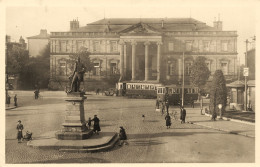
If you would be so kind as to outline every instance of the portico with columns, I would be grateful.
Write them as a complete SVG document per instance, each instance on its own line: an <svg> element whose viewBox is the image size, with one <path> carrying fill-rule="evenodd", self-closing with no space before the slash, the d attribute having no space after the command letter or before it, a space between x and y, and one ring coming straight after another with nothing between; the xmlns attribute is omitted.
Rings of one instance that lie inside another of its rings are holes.
<svg viewBox="0 0 260 167"><path fill-rule="evenodd" d="M162 37L160 36L122 36L121 35L119 44L120 46L120 68L121 80L125 79L127 72L131 71L131 81L141 80L142 81L154 81L158 82L160 81L161 61L161 53Z"/></svg>

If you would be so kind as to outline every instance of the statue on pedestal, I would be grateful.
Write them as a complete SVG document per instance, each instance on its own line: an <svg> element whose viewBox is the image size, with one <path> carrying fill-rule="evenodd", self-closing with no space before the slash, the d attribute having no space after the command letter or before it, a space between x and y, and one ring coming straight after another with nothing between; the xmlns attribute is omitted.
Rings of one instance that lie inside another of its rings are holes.
<svg viewBox="0 0 260 167"><path fill-rule="evenodd" d="M71 80L71 84L70 89L68 92L68 93L75 92L80 92L80 83L84 81L84 76L85 70L83 65L80 61L80 57L78 57L76 62L75 62L73 74L68 78Z"/></svg>

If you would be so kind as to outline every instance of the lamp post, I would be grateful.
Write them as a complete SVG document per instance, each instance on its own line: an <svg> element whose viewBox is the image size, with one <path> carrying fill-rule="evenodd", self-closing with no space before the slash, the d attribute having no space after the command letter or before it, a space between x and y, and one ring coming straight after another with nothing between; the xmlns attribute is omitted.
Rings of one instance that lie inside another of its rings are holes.
<svg viewBox="0 0 260 167"><path fill-rule="evenodd" d="M220 111L220 115L219 119L222 119L222 104L218 104L218 107Z"/></svg>

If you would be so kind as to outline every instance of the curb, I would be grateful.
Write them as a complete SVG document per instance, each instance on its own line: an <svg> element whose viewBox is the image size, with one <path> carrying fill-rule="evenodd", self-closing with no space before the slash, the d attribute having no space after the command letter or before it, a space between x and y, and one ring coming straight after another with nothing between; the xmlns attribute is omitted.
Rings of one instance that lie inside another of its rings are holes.
<svg viewBox="0 0 260 167"><path fill-rule="evenodd" d="M254 125L256 124L251 122L239 120L225 117L222 117L223 120L235 122L242 123L250 125ZM211 117L212 115L205 113L204 115Z"/></svg>
<svg viewBox="0 0 260 167"><path fill-rule="evenodd" d="M239 133L227 130L218 128L214 128L214 127L201 124L197 123L189 122L186 123L193 124L205 127L209 129L215 129L213 130L223 131L230 134L241 135L246 137L255 138L255 136L250 135L243 133Z"/></svg>

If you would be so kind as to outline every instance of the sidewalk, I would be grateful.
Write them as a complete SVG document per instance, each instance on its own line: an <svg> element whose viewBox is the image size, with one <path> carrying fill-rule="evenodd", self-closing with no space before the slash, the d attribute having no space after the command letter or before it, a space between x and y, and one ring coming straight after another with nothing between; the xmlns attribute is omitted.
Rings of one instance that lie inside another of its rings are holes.
<svg viewBox="0 0 260 167"><path fill-rule="evenodd" d="M211 117L205 115L201 115L200 108L186 108L187 113L186 118L186 122L193 124L194 124L221 131L224 131L228 133L234 134L241 135L254 138L255 136L255 125L251 124L248 124L240 122L229 121L225 120L221 120L211 121Z"/></svg>

